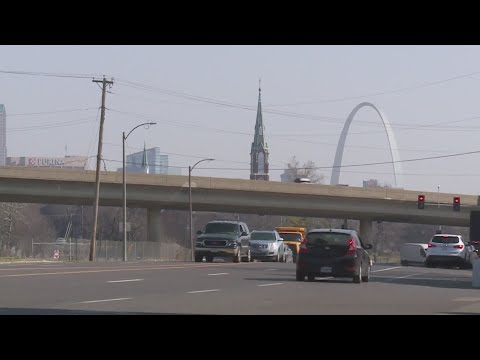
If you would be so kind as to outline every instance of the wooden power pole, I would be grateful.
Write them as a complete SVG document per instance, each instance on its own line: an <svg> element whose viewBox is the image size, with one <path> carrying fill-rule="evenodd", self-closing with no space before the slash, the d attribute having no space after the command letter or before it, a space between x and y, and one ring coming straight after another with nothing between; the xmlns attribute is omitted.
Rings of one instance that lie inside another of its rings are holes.
<svg viewBox="0 0 480 360"><path fill-rule="evenodd" d="M106 89L107 85L112 86L113 84L113 80L107 80L104 76L102 80L92 80L93 82L98 83L102 83L102 96L101 115L99 132L98 147L97 157L96 172L95 197L94 207L93 211L93 229L91 242L90 247L89 261L94 261L96 256L96 244L97 222L99 201L100 179L100 169L102 157L102 150L103 128L105 117L105 105Z"/></svg>

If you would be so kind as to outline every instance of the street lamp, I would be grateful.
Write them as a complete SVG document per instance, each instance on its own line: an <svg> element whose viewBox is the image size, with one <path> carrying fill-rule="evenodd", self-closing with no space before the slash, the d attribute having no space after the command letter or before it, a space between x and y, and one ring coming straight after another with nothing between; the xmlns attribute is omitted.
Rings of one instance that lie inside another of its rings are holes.
<svg viewBox="0 0 480 360"><path fill-rule="evenodd" d="M216 159L206 158L208 159L203 159L199 161L192 166L189 166L189 179L188 183L189 185L189 229L191 245L191 258L192 262L195 261L194 247L193 226L193 221L192 200L191 179L191 174L196 165L204 161L213 161Z"/></svg>
<svg viewBox="0 0 480 360"><path fill-rule="evenodd" d="M439 195L440 189L440 185L437 185L437 206L439 210L440 208L440 193ZM438 231L437 232L441 234L442 228L441 223L438 228Z"/></svg>
<svg viewBox="0 0 480 360"><path fill-rule="evenodd" d="M135 127L125 136L125 131L122 135L123 153L123 225L124 247L124 252L123 261L127 262L127 229L126 222L127 218L126 195L126 170L125 165L126 161L125 148L125 142L129 135L136 129L141 126L145 126L147 130L150 125L155 125L155 122L149 122L140 124Z"/></svg>

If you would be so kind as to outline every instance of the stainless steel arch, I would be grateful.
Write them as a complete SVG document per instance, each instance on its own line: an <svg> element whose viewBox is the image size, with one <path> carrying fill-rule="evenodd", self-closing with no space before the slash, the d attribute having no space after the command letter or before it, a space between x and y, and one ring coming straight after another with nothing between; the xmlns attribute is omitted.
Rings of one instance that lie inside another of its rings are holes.
<svg viewBox="0 0 480 360"><path fill-rule="evenodd" d="M367 102L363 102L356 106L349 115L345 123L338 143L333 166L330 184L333 185L338 185L339 181L341 166L345 143L350 125L356 113L363 107L370 107L376 111L382 120L388 139L393 165L394 187L402 187L400 179L402 172L402 168L396 142L392 128L386 116L374 104Z"/></svg>

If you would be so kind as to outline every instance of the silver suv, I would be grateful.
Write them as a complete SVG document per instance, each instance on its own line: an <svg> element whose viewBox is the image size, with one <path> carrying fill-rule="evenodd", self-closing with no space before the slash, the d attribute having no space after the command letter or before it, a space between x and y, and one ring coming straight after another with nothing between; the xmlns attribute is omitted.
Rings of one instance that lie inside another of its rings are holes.
<svg viewBox="0 0 480 360"><path fill-rule="evenodd" d="M424 264L428 267L433 267L437 265L457 266L463 268L471 268L473 248L470 244L465 244L461 235L443 234L436 234L430 241L426 252L427 256Z"/></svg>
<svg viewBox="0 0 480 360"><path fill-rule="evenodd" d="M207 262L212 262L215 257L224 257L231 258L236 263L241 261L246 262L251 262L250 241L250 232L246 223L237 221L212 221L206 224L204 231L198 231L195 252L195 262L201 262L205 256Z"/></svg>

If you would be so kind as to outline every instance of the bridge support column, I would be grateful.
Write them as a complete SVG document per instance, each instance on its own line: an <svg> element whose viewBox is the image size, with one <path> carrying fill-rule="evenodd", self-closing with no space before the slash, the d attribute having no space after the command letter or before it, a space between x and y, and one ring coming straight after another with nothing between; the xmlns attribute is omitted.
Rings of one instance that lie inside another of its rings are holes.
<svg viewBox="0 0 480 360"><path fill-rule="evenodd" d="M360 220L360 236L364 244L373 244L373 224L371 220L367 219L364 219Z"/></svg>
<svg viewBox="0 0 480 360"><path fill-rule="evenodd" d="M155 208L147 208L147 240L154 242L161 242L161 228L162 220L161 215L163 210Z"/></svg>

